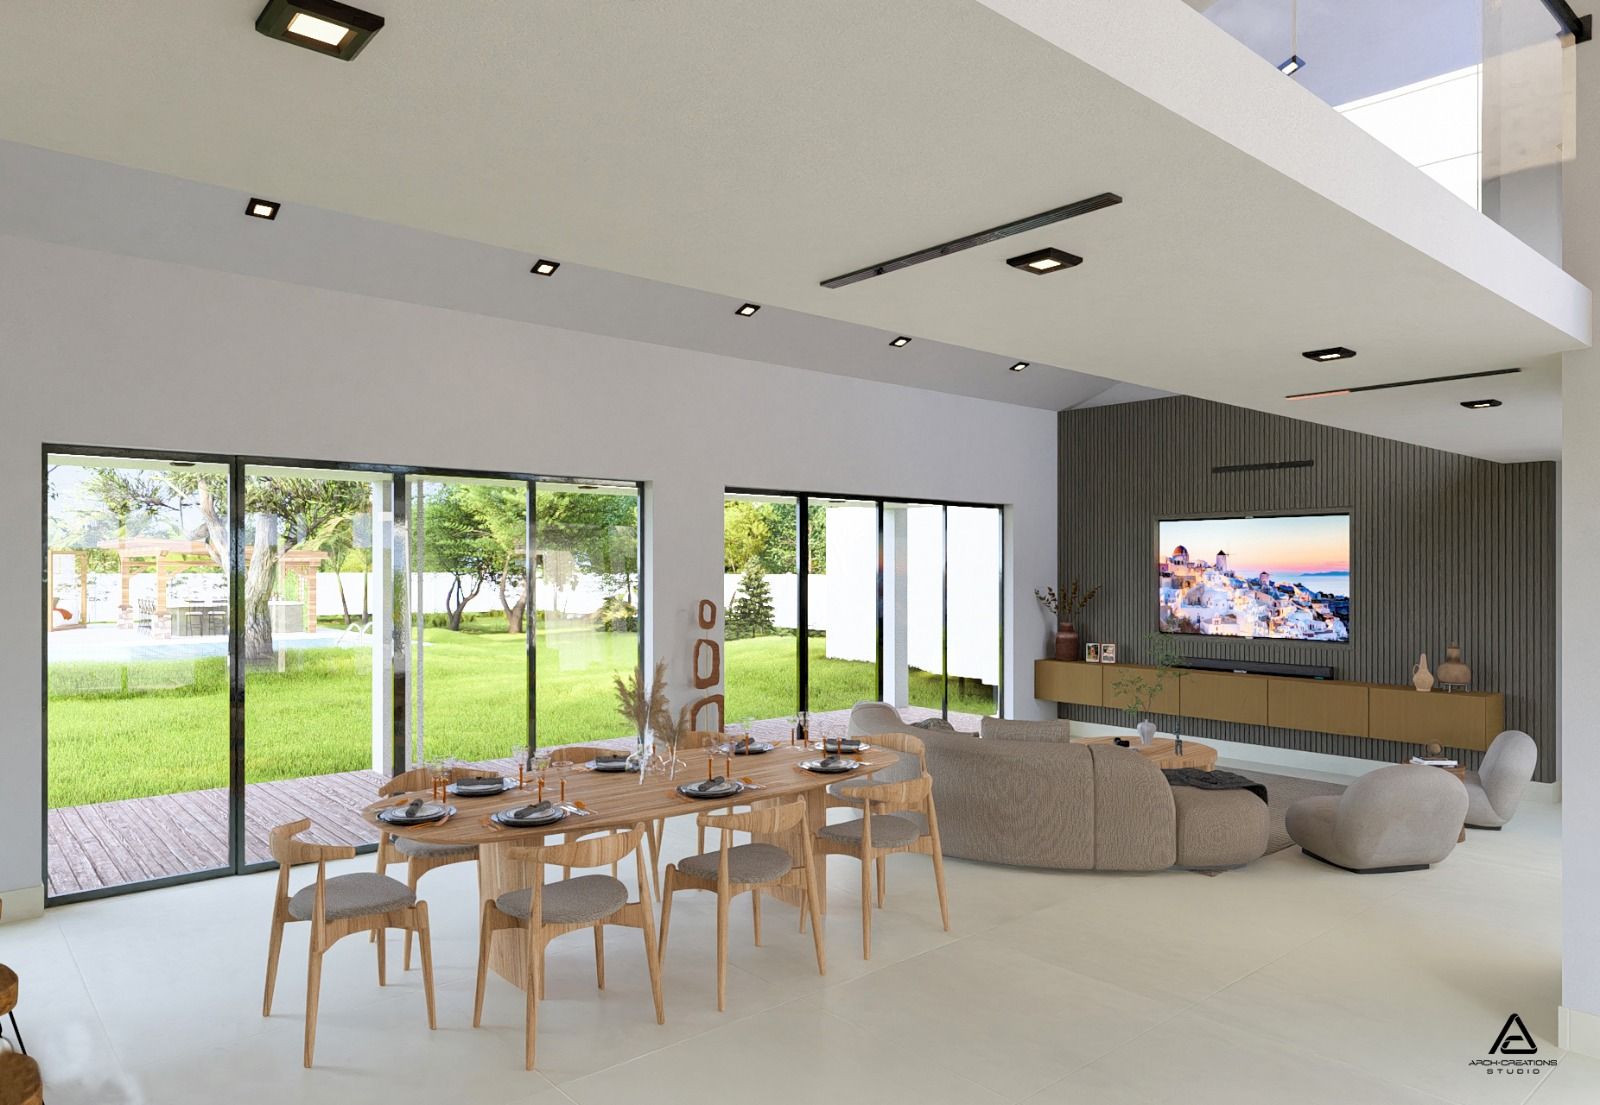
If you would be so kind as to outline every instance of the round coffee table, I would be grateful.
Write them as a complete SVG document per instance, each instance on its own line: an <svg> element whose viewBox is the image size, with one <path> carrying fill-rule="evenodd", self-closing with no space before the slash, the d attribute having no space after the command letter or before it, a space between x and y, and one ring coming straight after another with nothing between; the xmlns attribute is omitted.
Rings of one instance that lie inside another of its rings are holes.
<svg viewBox="0 0 1600 1105"><path fill-rule="evenodd" d="M1182 755L1175 751L1175 740L1168 738L1155 738L1150 745L1140 745L1137 735L1129 736L1130 748L1156 763L1161 769L1194 768L1209 771L1215 768L1218 753L1213 747L1188 739L1184 739ZM1117 738L1108 736L1084 739L1077 743L1111 745Z"/></svg>

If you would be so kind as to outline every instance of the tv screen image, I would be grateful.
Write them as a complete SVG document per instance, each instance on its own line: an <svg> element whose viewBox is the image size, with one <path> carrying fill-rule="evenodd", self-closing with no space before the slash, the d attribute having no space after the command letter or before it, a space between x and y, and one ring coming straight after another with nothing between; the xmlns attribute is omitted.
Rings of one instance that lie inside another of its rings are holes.
<svg viewBox="0 0 1600 1105"><path fill-rule="evenodd" d="M1350 518L1348 514L1311 514L1162 521L1158 524L1160 629L1166 633L1333 642L1349 641L1351 610L1350 563Z"/></svg>

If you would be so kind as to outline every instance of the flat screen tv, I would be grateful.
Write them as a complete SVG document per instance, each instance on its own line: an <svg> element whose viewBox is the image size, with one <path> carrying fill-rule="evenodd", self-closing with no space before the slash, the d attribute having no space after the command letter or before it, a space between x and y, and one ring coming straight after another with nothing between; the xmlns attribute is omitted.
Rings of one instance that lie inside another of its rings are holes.
<svg viewBox="0 0 1600 1105"><path fill-rule="evenodd" d="M1350 552L1350 515L1339 513L1162 520L1158 523L1159 627L1165 633L1342 643L1349 640L1351 620Z"/></svg>

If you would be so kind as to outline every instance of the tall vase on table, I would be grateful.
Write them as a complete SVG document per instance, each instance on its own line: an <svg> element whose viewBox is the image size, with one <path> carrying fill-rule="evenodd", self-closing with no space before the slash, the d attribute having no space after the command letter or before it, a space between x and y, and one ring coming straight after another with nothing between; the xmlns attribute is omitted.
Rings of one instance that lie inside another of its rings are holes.
<svg viewBox="0 0 1600 1105"><path fill-rule="evenodd" d="M1059 593L1052 587L1035 591L1036 599L1056 617L1057 623L1053 652L1056 661L1076 661L1082 659L1080 638L1075 626L1075 617L1085 609L1098 592L1099 586L1084 591L1077 580L1073 580L1068 588Z"/></svg>
<svg viewBox="0 0 1600 1105"><path fill-rule="evenodd" d="M1058 623L1054 644L1054 659L1061 661L1074 661L1082 658L1081 650L1080 637L1072 623L1063 621Z"/></svg>

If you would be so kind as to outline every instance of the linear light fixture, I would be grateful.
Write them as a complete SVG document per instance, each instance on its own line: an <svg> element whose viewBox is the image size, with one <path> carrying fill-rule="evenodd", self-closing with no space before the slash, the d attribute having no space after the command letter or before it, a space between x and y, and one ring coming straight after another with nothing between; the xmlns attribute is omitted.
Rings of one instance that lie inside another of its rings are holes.
<svg viewBox="0 0 1600 1105"><path fill-rule="evenodd" d="M912 339L907 336L898 336L889 343L892 347L900 348L906 346Z"/></svg>
<svg viewBox="0 0 1600 1105"><path fill-rule="evenodd" d="M1520 373L1520 367L1485 371L1355 386L1288 395L1283 398L1290 400L1302 400L1343 396L1360 393L1466 380L1501 376Z"/></svg>
<svg viewBox="0 0 1600 1105"><path fill-rule="evenodd" d="M1578 16L1567 0L1544 0L1544 4L1551 14L1562 27L1563 33L1572 35L1575 43L1588 42L1592 37L1592 15Z"/></svg>
<svg viewBox="0 0 1600 1105"><path fill-rule="evenodd" d="M752 316L760 310L760 306L756 304L747 302L737 308L735 313L742 317L748 317Z"/></svg>
<svg viewBox="0 0 1600 1105"><path fill-rule="evenodd" d="M345 60L352 60L384 25L383 17L331 0L269 0L256 19L256 29L266 36Z"/></svg>
<svg viewBox="0 0 1600 1105"><path fill-rule="evenodd" d="M829 288L842 287L1035 229L1121 203L1121 196L1106 192L1047 211L871 265L822 281L821 286Z"/></svg>
<svg viewBox="0 0 1600 1105"><path fill-rule="evenodd" d="M246 213L252 217L267 220L275 220L282 205L278 202L252 197L247 204Z"/></svg>
<svg viewBox="0 0 1600 1105"><path fill-rule="evenodd" d="M1082 263L1083 258L1054 247L1047 247L1036 251L1008 259L1006 264L1024 271L1042 275L1077 266Z"/></svg>
<svg viewBox="0 0 1600 1105"><path fill-rule="evenodd" d="M1471 410L1493 409L1502 406L1502 401L1495 399L1479 399L1481 400L1463 401L1460 405L1465 408Z"/></svg>
<svg viewBox="0 0 1600 1105"><path fill-rule="evenodd" d="M1356 351L1343 347L1332 347L1328 348L1302 352L1302 356L1308 359L1319 362L1326 362L1352 358L1356 356Z"/></svg>
<svg viewBox="0 0 1600 1105"><path fill-rule="evenodd" d="M540 259L534 264L530 270L532 274L543 276L552 276L559 268L561 263L545 259Z"/></svg>
<svg viewBox="0 0 1600 1105"><path fill-rule="evenodd" d="M1025 370L1030 366L1030 362L1023 361L1019 361L1012 364L1009 370L1013 372L1021 372Z"/></svg>

